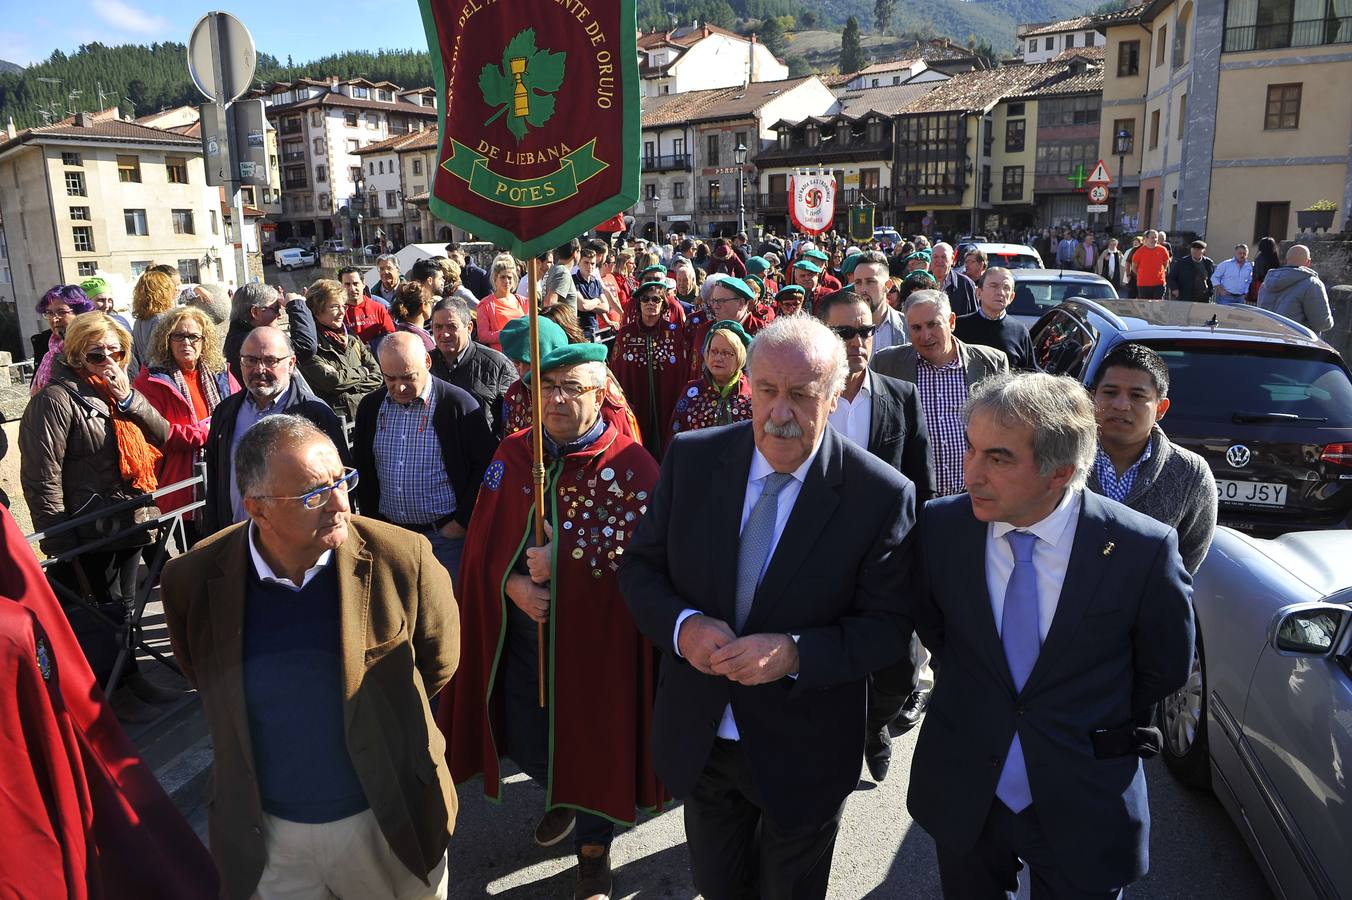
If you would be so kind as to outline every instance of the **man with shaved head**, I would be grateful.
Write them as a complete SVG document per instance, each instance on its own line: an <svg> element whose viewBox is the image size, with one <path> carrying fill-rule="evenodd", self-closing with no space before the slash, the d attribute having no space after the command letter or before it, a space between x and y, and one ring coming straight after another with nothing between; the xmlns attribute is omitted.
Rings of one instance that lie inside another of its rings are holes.
<svg viewBox="0 0 1352 900"><path fill-rule="evenodd" d="M356 464L363 477L356 491L362 514L393 523L429 538L436 558L446 567L458 589L460 559L479 484L498 444L483 410L472 394L430 375L431 360L419 336L399 331L381 341L377 360L384 385L363 398L358 405L353 443Z"/></svg>
<svg viewBox="0 0 1352 900"><path fill-rule="evenodd" d="M1334 323L1325 286L1311 266L1311 255L1308 246L1297 244L1289 248L1286 255L1286 265L1271 270L1263 280L1258 297L1258 304L1261 308L1274 311L1321 334L1331 329Z"/></svg>

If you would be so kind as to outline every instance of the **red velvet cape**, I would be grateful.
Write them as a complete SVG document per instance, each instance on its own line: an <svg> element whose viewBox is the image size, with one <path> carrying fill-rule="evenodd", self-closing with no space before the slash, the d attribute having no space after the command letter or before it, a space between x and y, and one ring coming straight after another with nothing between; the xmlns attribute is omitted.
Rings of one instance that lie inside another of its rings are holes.
<svg viewBox="0 0 1352 900"><path fill-rule="evenodd" d="M607 383L607 393L602 405L601 415L611 427L641 444L640 428L630 408L624 392L612 374ZM533 411L531 395L522 380L518 379L509 386L503 399L504 434L511 435L530 427L533 420Z"/></svg>
<svg viewBox="0 0 1352 900"><path fill-rule="evenodd" d="M680 392L688 377L687 348L683 332L685 318L683 309L677 301L668 299L656 325L648 329L642 324L637 303L626 315L624 325L618 333L612 353L612 368L640 425L647 449L660 459L665 431Z"/></svg>
<svg viewBox="0 0 1352 900"><path fill-rule="evenodd" d="M639 632L620 593L616 573L625 548L646 508L659 473L656 463L643 447L610 427L590 449L548 463L549 515L555 525L551 612L546 636L550 761L545 808L563 806L592 811L624 825L636 821L636 809L660 810L667 796L653 769L650 740L657 671L657 651ZM497 801L501 796L500 754L505 752L503 699L495 690L506 634L505 581L532 528L531 435L529 430L504 438L485 475L466 542L460 592L461 666L440 698L437 719L446 738L448 766L457 784L483 773L485 795Z"/></svg>
<svg viewBox="0 0 1352 900"><path fill-rule="evenodd" d="M28 543L7 509L0 506L0 529L3 533L3 560L0 564L0 604L10 600L31 611L45 637L53 662L51 679L64 707L53 712L78 745L79 756L70 762L82 768L71 776L87 784L90 815L83 819L89 896L114 900L191 900L213 898L219 894L219 881L211 856L140 757L111 710ZM0 858L18 852L17 835L35 826L31 809L16 808L13 796L0 798ZM17 896L43 898L54 895L35 889L18 892ZM55 748L48 748L49 760L57 759ZM18 763L7 755L6 768Z"/></svg>

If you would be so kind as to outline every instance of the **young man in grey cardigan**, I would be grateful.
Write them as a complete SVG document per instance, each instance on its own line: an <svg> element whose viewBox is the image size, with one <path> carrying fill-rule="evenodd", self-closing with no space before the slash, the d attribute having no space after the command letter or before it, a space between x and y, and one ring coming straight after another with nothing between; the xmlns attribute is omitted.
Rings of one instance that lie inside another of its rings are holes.
<svg viewBox="0 0 1352 900"><path fill-rule="evenodd" d="M1212 541L1217 519L1217 493L1214 478L1207 464L1198 454L1171 444L1158 424L1169 408L1169 369L1157 353L1140 344L1126 343L1112 349L1103 362L1092 389L1099 434L1098 456L1088 478L1088 488L1177 529L1180 554L1190 575L1196 573Z"/></svg>

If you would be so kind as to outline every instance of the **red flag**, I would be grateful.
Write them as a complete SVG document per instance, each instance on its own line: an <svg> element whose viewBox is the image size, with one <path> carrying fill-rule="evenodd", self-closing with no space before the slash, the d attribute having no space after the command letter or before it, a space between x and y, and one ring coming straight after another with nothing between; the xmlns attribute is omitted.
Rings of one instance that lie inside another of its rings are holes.
<svg viewBox="0 0 1352 900"><path fill-rule="evenodd" d="M626 231L627 227L623 213L618 213L613 217L592 229L598 232L615 233Z"/></svg>

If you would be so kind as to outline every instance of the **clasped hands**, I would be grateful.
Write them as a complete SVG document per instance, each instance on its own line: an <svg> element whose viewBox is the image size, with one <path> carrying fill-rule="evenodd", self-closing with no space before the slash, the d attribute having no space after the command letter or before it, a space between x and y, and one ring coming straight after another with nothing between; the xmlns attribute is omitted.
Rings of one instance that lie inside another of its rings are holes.
<svg viewBox="0 0 1352 900"><path fill-rule="evenodd" d="M682 656L699 671L707 675L721 676L745 685L757 685L777 680L798 671L799 657L797 645L788 634L762 633L738 637L726 622L703 614L695 614L683 620L678 635L678 648Z"/></svg>
<svg viewBox="0 0 1352 900"><path fill-rule="evenodd" d="M508 597L535 622L544 624L548 622L551 592L549 585L552 561L552 525L546 520L544 527L547 541L544 545L527 548L525 554L529 575L514 573L507 578L505 589Z"/></svg>

